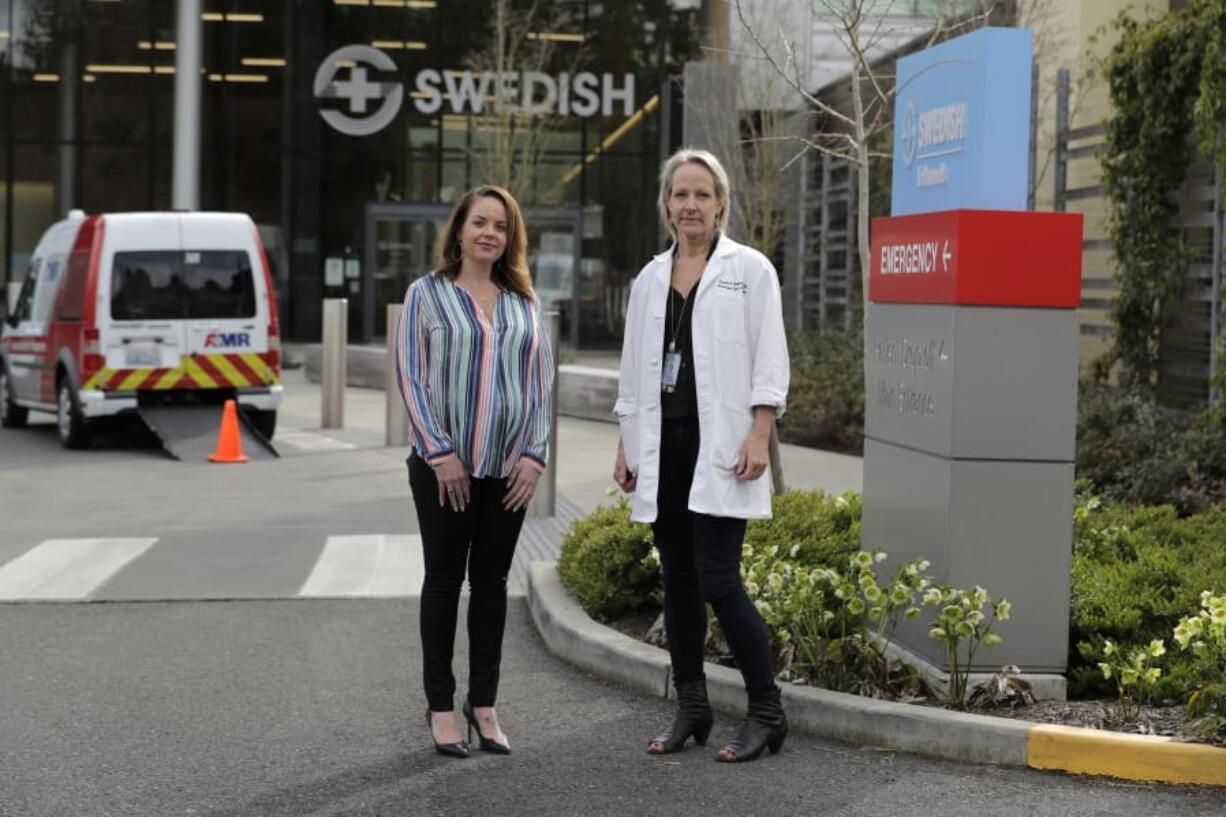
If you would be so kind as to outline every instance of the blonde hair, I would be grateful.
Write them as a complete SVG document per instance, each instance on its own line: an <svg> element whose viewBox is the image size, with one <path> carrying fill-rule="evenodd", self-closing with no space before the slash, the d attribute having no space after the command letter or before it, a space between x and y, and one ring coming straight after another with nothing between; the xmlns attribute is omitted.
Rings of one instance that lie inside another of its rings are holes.
<svg viewBox="0 0 1226 817"><path fill-rule="evenodd" d="M444 230L440 235L436 244L435 259L437 273L446 275L453 280L458 276L462 262L462 256L457 260L452 251L459 248L459 236L473 203L479 198L488 197L501 201L507 212L507 238L504 253L493 263L492 274L493 281L503 288L530 300L535 299L530 270L526 257L526 238L522 215L517 202L507 189L494 185L481 185L467 192L455 206Z"/></svg>
<svg viewBox="0 0 1226 817"><path fill-rule="evenodd" d="M716 216L715 225L716 231L724 231L727 225L731 203L730 198L730 187L728 174L718 159L708 151L690 148L681 148L674 153L663 163L660 174L658 206L659 214L671 237L676 241L677 237L676 230L670 222L668 212L668 202L672 192L672 181L676 171L682 166L689 163L700 165L711 173L714 181L716 199L721 207Z"/></svg>

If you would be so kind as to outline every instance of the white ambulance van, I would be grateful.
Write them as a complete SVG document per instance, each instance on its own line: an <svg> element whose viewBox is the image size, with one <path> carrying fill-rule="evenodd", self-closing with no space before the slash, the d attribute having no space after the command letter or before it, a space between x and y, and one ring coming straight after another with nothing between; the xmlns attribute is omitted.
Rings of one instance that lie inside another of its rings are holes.
<svg viewBox="0 0 1226 817"><path fill-rule="evenodd" d="M279 327L269 265L256 226L245 213L143 212L91 215L72 210L68 218L46 230L35 250L15 305L0 333L0 426L23 427L31 410L55 413L60 441L69 448L89 446L94 420L137 411L141 406L185 402L220 402L232 396L260 432L271 439L282 394Z"/></svg>

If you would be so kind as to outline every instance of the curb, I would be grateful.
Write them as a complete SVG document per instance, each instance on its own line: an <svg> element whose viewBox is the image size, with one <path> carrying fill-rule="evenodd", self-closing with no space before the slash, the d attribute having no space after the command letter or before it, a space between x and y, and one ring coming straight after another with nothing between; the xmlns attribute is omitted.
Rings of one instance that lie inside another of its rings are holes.
<svg viewBox="0 0 1226 817"><path fill-rule="evenodd" d="M1074 727L1041 725L1032 722L963 713L861 697L812 687L784 684L783 697L791 727L807 733L851 743L963 761L1097 775L1139 781L1226 786L1226 750L1209 745L1184 743L1168 738L1117 733ZM551 653L598 676L655 696L670 697L668 653L593 621L562 586L553 562L532 562L528 573L527 599L536 627ZM738 714L744 709L744 691L740 674L730 668L707 664L708 691L714 708Z"/></svg>

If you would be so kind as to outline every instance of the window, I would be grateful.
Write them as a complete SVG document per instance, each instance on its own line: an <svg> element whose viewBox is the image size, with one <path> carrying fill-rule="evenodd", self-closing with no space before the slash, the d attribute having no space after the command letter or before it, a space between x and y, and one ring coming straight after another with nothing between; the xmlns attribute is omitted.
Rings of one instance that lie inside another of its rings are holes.
<svg viewBox="0 0 1226 817"><path fill-rule="evenodd" d="M44 323L49 319L52 307L55 301L62 275L65 256L60 255L47 258L41 269L33 300L32 313L31 319L37 323Z"/></svg>
<svg viewBox="0 0 1226 817"><path fill-rule="evenodd" d="M116 253L113 267L111 301L112 318L119 320L218 319L252 318L257 314L251 261L245 251L216 251L149 251Z"/></svg>
<svg viewBox="0 0 1226 817"><path fill-rule="evenodd" d="M37 274L42 261L36 258L31 261L17 299L12 317L13 325L30 320L32 313L32 306L35 286L37 282Z"/></svg>

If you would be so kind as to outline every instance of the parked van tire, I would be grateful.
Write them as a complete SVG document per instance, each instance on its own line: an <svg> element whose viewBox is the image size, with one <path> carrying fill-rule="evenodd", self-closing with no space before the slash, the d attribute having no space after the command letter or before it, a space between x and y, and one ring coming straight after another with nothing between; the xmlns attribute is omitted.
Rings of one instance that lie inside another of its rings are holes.
<svg viewBox="0 0 1226 817"><path fill-rule="evenodd" d="M15 399L9 374L6 368L0 363L0 426L7 428L21 428L26 426L28 418L28 409L17 405Z"/></svg>
<svg viewBox="0 0 1226 817"><path fill-rule="evenodd" d="M61 377L57 386L57 432L63 447L71 449L81 449L90 447L93 437L93 429L82 413L74 392L66 376Z"/></svg>
<svg viewBox="0 0 1226 817"><path fill-rule="evenodd" d="M275 432L277 420L277 410L252 410L248 413L248 417L257 431L267 440L271 441Z"/></svg>

